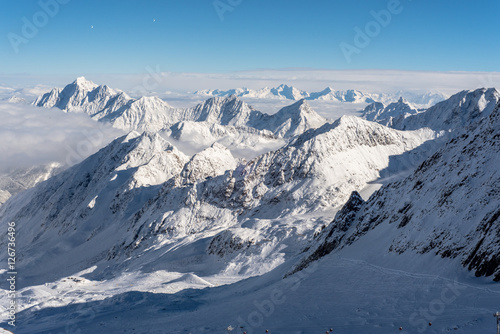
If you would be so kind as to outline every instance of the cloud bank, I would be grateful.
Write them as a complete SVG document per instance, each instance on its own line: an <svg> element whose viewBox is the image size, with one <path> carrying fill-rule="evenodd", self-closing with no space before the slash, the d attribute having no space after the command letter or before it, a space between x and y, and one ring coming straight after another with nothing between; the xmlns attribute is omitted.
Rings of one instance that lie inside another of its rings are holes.
<svg viewBox="0 0 500 334"><path fill-rule="evenodd" d="M18 168L23 168L55 162L68 166L79 162L94 153L115 138L124 133L107 125L96 121L83 114L65 113L59 110L34 107L30 105L0 102L0 155L0 172L6 172Z"/></svg>

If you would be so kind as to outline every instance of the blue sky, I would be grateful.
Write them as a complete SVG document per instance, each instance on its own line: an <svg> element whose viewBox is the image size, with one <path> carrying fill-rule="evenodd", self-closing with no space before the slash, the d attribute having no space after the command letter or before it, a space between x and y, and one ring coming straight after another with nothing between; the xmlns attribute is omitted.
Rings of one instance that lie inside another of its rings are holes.
<svg viewBox="0 0 500 334"><path fill-rule="evenodd" d="M43 4L60 1L57 14L44 22L43 10L38 1L2 1L2 11L0 23L0 74L24 73L41 75L70 74L80 75L130 73L143 73L147 67L158 67L167 72L193 72L212 73L274 68L367 69L393 69L423 71L500 71L498 59L500 44L497 40L500 1L494 0L459 1L455 0L400 0L398 14L391 14L390 22L373 33L368 44L357 48L359 53L352 53L349 63L339 47L343 43L355 46L356 26L364 32L367 25L376 21L370 11L387 10L391 1L367 0L352 1L236 0L219 0L233 9L224 12L222 21L212 0L123 0L119 1L91 0L42 0ZM27 36L22 34L23 18L39 25L38 32ZM17 54L11 43L12 38L19 42Z"/></svg>

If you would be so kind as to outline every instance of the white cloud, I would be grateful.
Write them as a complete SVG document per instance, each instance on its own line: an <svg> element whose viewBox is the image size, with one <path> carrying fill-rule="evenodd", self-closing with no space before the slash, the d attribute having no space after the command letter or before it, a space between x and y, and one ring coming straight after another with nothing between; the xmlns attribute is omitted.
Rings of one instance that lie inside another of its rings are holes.
<svg viewBox="0 0 500 334"><path fill-rule="evenodd" d="M99 123L82 114L65 113L59 110L34 107L29 105L4 103L0 103L0 172L4 172L14 168L22 168L54 162L58 162L64 165L72 165L82 160L107 144L113 139L124 133L105 124Z"/></svg>

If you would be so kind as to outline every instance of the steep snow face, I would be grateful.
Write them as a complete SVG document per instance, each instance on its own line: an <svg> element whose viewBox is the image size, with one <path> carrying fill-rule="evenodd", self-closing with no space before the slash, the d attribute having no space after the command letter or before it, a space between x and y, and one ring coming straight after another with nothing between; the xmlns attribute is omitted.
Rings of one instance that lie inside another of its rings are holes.
<svg viewBox="0 0 500 334"><path fill-rule="evenodd" d="M242 126L253 124L265 116L260 112L255 110L247 104L239 99L234 95L227 97L219 97L209 99L193 108L186 110L181 120L186 120L200 122L216 123L221 125Z"/></svg>
<svg viewBox="0 0 500 334"><path fill-rule="evenodd" d="M181 177L185 178L186 181L192 183L204 180L208 177L213 177L223 175L225 171L235 169L238 163L229 150L225 147L215 142L212 146L194 155L184 167L181 173Z"/></svg>
<svg viewBox="0 0 500 334"><path fill-rule="evenodd" d="M346 200L352 189L362 189L367 182L376 179L379 175L379 171L389 166L389 156L401 154L418 146L428 138L423 138L421 134L399 132L361 119L353 116L345 116L332 124L327 124L316 130L310 130L292 140L290 144L279 150L268 154L249 163L243 172L251 175L262 169L266 171L264 184L278 188L272 198L284 196L283 200L287 201L296 198L287 206L300 212L301 208L323 206L337 206ZM307 181L313 183L303 188L315 196L306 196L298 190L296 182ZM316 188L313 192L310 187ZM292 189L293 195L289 194Z"/></svg>
<svg viewBox="0 0 500 334"><path fill-rule="evenodd" d="M12 195L9 191L1 189L0 190L0 205L1 205L7 201Z"/></svg>
<svg viewBox="0 0 500 334"><path fill-rule="evenodd" d="M299 270L312 261L336 249L351 247L363 248L365 254L381 257L385 254L431 253L441 257L453 259L479 276L488 276L500 282L500 193L498 189L500 178L498 171L500 164L500 111L498 106L489 116L480 121L476 128L470 128L448 142L444 147L421 164L412 174L402 181L390 184L377 192L366 202L362 201L358 195L354 194L320 238L321 244L298 266Z"/></svg>
<svg viewBox="0 0 500 334"><path fill-rule="evenodd" d="M483 88L472 91L463 91L454 95L448 99L435 105L424 112L397 119L393 121L392 127L402 130L412 130L425 127L428 127L436 131L460 129L478 121L481 117L486 117L493 111L500 99L500 92L494 88L487 89Z"/></svg>
<svg viewBox="0 0 500 334"><path fill-rule="evenodd" d="M233 96L221 98L212 98L194 108L186 110L181 118L185 120L232 126L240 128L247 127L251 127L260 130L268 130L276 136L280 138L288 138L301 133L309 129L318 127L324 124L326 120L320 116L303 100L282 109L278 113L271 115L262 113L254 109L234 95Z"/></svg>
<svg viewBox="0 0 500 334"><path fill-rule="evenodd" d="M268 117L266 121L254 127L260 128L264 128L271 131L277 136L283 138L289 138L301 134L307 130L319 127L326 123L326 120L315 112L303 98L302 100L290 106L283 108L275 114Z"/></svg>
<svg viewBox="0 0 500 334"><path fill-rule="evenodd" d="M107 86L99 86L84 78L80 77L63 89L54 89L50 92L39 97L32 103L37 106L49 108L56 107L62 110L70 112L82 112L98 119L123 107L132 99L122 92L117 92Z"/></svg>
<svg viewBox="0 0 500 334"><path fill-rule="evenodd" d="M97 261L104 258L112 245L119 243L124 233L122 223L158 191L158 185L180 172L189 159L158 135L131 133L125 137L119 138L89 158L35 187L13 197L1 207L1 222L15 221L19 229L19 254L30 254L19 258L18 268L25 268L29 274L23 277L27 280L48 277L78 268L84 269L89 261Z"/></svg>
<svg viewBox="0 0 500 334"><path fill-rule="evenodd" d="M122 108L104 118L103 121L108 121L112 123L114 127L128 131L133 131L133 130L141 132L145 131L150 132L157 132L178 121L181 117L182 110L173 108L164 101L156 97L142 97L139 99L128 103L126 108Z"/></svg>
<svg viewBox="0 0 500 334"><path fill-rule="evenodd" d="M402 97L397 101L399 102L392 103L386 106L379 102L375 102L369 105L365 108L363 114L360 116L369 121L373 121L386 126L392 127L393 123L398 124L405 118L409 116L417 114L418 110Z"/></svg>

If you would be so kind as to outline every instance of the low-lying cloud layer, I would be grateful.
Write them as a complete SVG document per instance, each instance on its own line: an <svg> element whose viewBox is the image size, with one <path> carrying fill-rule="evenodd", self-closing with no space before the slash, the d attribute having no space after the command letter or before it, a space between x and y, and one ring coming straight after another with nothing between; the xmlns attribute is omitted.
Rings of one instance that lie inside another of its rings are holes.
<svg viewBox="0 0 500 334"><path fill-rule="evenodd" d="M29 105L0 102L0 173L17 168L24 168L54 162L58 162L66 166L78 163L104 146L117 137L123 134L123 132L101 123L95 121L83 114L65 113L61 110L40 108Z"/></svg>

